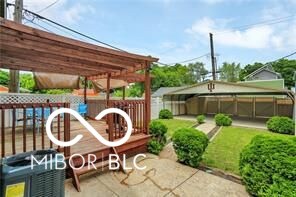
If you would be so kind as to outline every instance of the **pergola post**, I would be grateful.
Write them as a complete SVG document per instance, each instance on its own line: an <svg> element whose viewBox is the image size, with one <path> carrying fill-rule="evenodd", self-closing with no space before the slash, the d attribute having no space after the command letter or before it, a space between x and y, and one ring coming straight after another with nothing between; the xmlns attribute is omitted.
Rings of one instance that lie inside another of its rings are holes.
<svg viewBox="0 0 296 197"><path fill-rule="evenodd" d="M255 118L256 118L256 97L253 97L252 102L252 110L253 108L252 113L252 117Z"/></svg>
<svg viewBox="0 0 296 197"><path fill-rule="evenodd" d="M109 106L110 94L110 81L111 75L112 74L108 73L107 77L107 81L106 96L106 106L107 108L111 106Z"/></svg>
<svg viewBox="0 0 296 197"><path fill-rule="evenodd" d="M84 96L83 94L84 98L84 104L87 104L87 84L88 82L87 77L85 77L84 82Z"/></svg>
<svg viewBox="0 0 296 197"><path fill-rule="evenodd" d="M125 92L126 89L124 85L122 88L122 100L125 100L125 96L126 90Z"/></svg>
<svg viewBox="0 0 296 197"><path fill-rule="evenodd" d="M145 117L146 123L146 134L149 134L149 125L151 117L151 86L150 69L150 62L147 61L146 63L145 76L145 96L146 108L145 112L146 119Z"/></svg>
<svg viewBox="0 0 296 197"><path fill-rule="evenodd" d="M238 101L237 96L236 94L233 98L234 105L233 110L234 110L233 115L233 116L237 116L238 114Z"/></svg>

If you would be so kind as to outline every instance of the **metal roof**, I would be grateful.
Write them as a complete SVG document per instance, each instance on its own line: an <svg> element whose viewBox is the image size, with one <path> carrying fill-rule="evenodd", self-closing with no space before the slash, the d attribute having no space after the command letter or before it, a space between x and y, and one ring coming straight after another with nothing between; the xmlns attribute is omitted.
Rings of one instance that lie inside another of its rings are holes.
<svg viewBox="0 0 296 197"><path fill-rule="evenodd" d="M162 97L162 96L171 92L177 91L178 90L183 89L189 86L182 86L180 87L161 87L157 90L150 96L155 97Z"/></svg>

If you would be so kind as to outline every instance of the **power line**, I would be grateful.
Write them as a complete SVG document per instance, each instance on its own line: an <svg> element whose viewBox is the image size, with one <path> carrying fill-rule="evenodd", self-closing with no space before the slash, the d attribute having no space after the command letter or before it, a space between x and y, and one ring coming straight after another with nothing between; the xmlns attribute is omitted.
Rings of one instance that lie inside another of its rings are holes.
<svg viewBox="0 0 296 197"><path fill-rule="evenodd" d="M201 56L190 59L188 59L183 61L172 63L167 64L169 65L182 64L183 63L190 62L195 60L200 59L204 57L209 55L209 53L208 53L201 55Z"/></svg>
<svg viewBox="0 0 296 197"><path fill-rule="evenodd" d="M267 63L271 63L284 59L294 55L296 55L296 51L294 52L293 52L287 55L277 59L273 61Z"/></svg>
<svg viewBox="0 0 296 197"><path fill-rule="evenodd" d="M36 12L36 13L40 13L51 7L57 3L58 2L60 1L58 0L55 1L44 8Z"/></svg>
<svg viewBox="0 0 296 197"><path fill-rule="evenodd" d="M257 27L269 25L272 25L280 23L291 20L295 19L295 14L288 16L274 19L262 21L260 22L246 25L234 27L229 30L222 31L218 31L214 33L218 35L222 34L236 31L249 29L253 27Z"/></svg>
<svg viewBox="0 0 296 197"><path fill-rule="evenodd" d="M43 26L36 23L32 20L30 20L24 17L24 18L26 21L31 23L47 31L51 33L54 33L52 31L44 27Z"/></svg>
<svg viewBox="0 0 296 197"><path fill-rule="evenodd" d="M63 29L53 25L53 24L46 22L48 21L41 20L41 21L49 26L50 26L56 29L69 35L73 37L74 38L81 40L85 40L81 38L80 38L77 36L76 36L73 34Z"/></svg>
<svg viewBox="0 0 296 197"><path fill-rule="evenodd" d="M96 42L107 46L112 48L123 52L128 52L124 50L107 43L101 41L97 39L82 33L78 31L66 26L56 22L52 20L38 14L29 10L23 8L23 11L28 13L42 20L45 20L58 26L72 32L84 37L85 37ZM7 3L7 6L15 6L15 4Z"/></svg>

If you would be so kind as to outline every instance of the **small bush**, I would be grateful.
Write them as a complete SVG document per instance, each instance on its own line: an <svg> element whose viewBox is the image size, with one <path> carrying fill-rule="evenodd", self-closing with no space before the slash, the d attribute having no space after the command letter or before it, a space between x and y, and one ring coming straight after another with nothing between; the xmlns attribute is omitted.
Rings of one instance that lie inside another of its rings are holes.
<svg viewBox="0 0 296 197"><path fill-rule="evenodd" d="M208 144L208 139L206 135L204 133L193 128L181 128L174 133L173 136L172 141L173 139L173 145L178 158L179 162L183 163L192 167L198 167L200 160L201 162L202 156Z"/></svg>
<svg viewBox="0 0 296 197"><path fill-rule="evenodd" d="M217 126L230 126L232 123L232 119L228 116L224 114L216 114L215 117L215 121Z"/></svg>
<svg viewBox="0 0 296 197"><path fill-rule="evenodd" d="M198 115L196 119L197 119L198 124L201 124L205 122L205 116L203 115Z"/></svg>
<svg viewBox="0 0 296 197"><path fill-rule="evenodd" d="M296 139L288 139L271 136L256 136L252 139L251 143L244 148L240 155L240 163L239 161L240 172L244 183L247 189L253 196L295 196L296 192Z"/></svg>
<svg viewBox="0 0 296 197"><path fill-rule="evenodd" d="M163 148L166 143L166 134L168 129L162 122L155 120L151 122L149 126L149 131L151 135L151 139L148 144L148 151L151 153L156 154L158 155L159 153Z"/></svg>
<svg viewBox="0 0 296 197"><path fill-rule="evenodd" d="M150 152L150 153L158 155L161 151L163 149L163 145L156 140L155 139L151 139L148 143L148 152Z"/></svg>
<svg viewBox="0 0 296 197"><path fill-rule="evenodd" d="M272 131L273 132L285 134L294 134L295 130L295 125L294 121L290 118L286 117L275 116L271 118L267 121L267 126L268 130Z"/></svg>
<svg viewBox="0 0 296 197"><path fill-rule="evenodd" d="M161 111L160 109L159 115L159 119L173 119L173 115L172 112L167 109L162 109Z"/></svg>

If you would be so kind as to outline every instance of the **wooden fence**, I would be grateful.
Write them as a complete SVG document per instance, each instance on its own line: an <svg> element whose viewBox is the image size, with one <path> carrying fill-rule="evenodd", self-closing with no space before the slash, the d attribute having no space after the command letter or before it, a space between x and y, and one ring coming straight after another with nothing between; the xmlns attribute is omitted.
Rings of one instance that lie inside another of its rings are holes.
<svg viewBox="0 0 296 197"><path fill-rule="evenodd" d="M292 100L288 98L266 97L267 98L259 97L193 97L186 100L186 103L177 101L165 101L165 108L171 110L174 115L189 115L206 114L213 115L218 113L222 113L234 116L252 118L268 118L276 115L281 116L293 117L293 104Z"/></svg>

